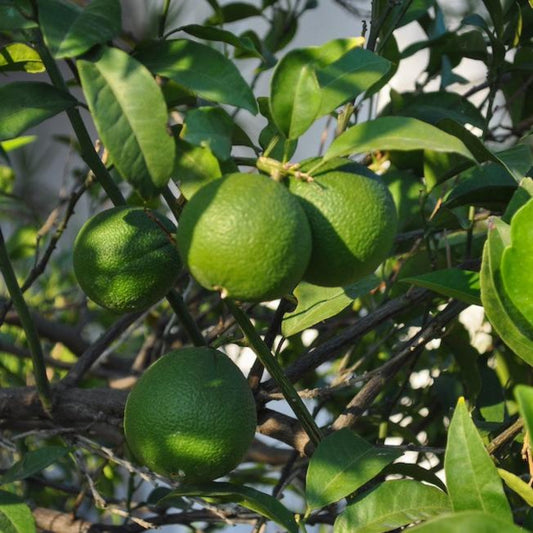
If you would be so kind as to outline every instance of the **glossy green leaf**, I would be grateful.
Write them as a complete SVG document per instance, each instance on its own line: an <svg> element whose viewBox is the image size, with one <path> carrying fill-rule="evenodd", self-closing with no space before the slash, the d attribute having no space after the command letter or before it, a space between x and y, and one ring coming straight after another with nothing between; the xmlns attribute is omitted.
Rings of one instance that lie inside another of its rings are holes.
<svg viewBox="0 0 533 533"><path fill-rule="evenodd" d="M508 488L520 496L529 506L533 508L533 488L529 484L525 482L518 476L508 471L502 469L498 469L498 473ZM533 402L533 394L530 394L530 397L528 398L529 402Z"/></svg>
<svg viewBox="0 0 533 533"><path fill-rule="evenodd" d="M383 471L384 475L400 476L403 478L411 478L416 481L433 485L446 493L446 485L436 473L415 463L405 463L398 461L387 466ZM400 426L395 426L401 431L405 431L407 428ZM416 442L416 436L407 438L413 442ZM393 424L389 420L388 424Z"/></svg>
<svg viewBox="0 0 533 533"><path fill-rule="evenodd" d="M191 496L206 498L210 501L214 500L223 503L232 502L258 513L281 526L290 533L298 533L298 527L291 512L279 501L273 497L250 487L223 482L212 482L208 483L195 485L184 485L173 490L159 502L162 503L176 497Z"/></svg>
<svg viewBox="0 0 533 533"><path fill-rule="evenodd" d="M533 434L533 387L522 385L518 385L515 389L515 396L518 402L520 413L523 418L526 429L531 437Z"/></svg>
<svg viewBox="0 0 533 533"><path fill-rule="evenodd" d="M533 150L526 144L518 144L510 148L496 153L498 160L502 163L515 179L519 183L533 166Z"/></svg>
<svg viewBox="0 0 533 533"><path fill-rule="evenodd" d="M131 183L144 198L153 197L169 180L174 163L175 143L167 131L167 109L160 89L150 73L143 65L121 50L114 48L105 48L97 61L81 60L77 62L84 93L99 135L109 154L111 160L122 177Z"/></svg>
<svg viewBox="0 0 533 533"><path fill-rule="evenodd" d="M439 270L411 277L401 278L401 281L429 289L442 295L456 299L472 305L481 305L480 294L480 290L479 273L471 271L454 268Z"/></svg>
<svg viewBox="0 0 533 533"><path fill-rule="evenodd" d="M45 68L38 53L31 47L23 43L12 43L7 45L0 50L0 72L17 71L24 71L30 73L36 73L43 72Z"/></svg>
<svg viewBox="0 0 533 533"><path fill-rule="evenodd" d="M210 47L191 40L180 39L174 40L160 41L144 47L137 52L136 57L142 63L152 72L171 79L207 100L219 103L232 105L246 109L255 115L257 111L257 106L253 92L234 64L222 54Z"/></svg>
<svg viewBox="0 0 533 533"><path fill-rule="evenodd" d="M13 82L0 87L0 140L15 138L28 129L57 114L76 105L77 101L70 95L46 83L40 82Z"/></svg>
<svg viewBox="0 0 533 533"><path fill-rule="evenodd" d="M346 156L357 153L380 150L397 150L404 151L428 149L440 152L451 152L459 154L469 159L473 159L472 154L460 140L431 125L414 118L406 117L382 117L356 125L348 129L334 140L324 155L324 159L331 159L335 157Z"/></svg>
<svg viewBox="0 0 533 533"><path fill-rule="evenodd" d="M456 406L449 428L444 465L448 490L454 512L473 510L479 510L504 519L512 521L512 511L503 489L502 483L495 466L484 445L478 431L471 418L464 399L460 398Z"/></svg>
<svg viewBox="0 0 533 533"><path fill-rule="evenodd" d="M517 211L531 199L533 198L533 179L528 177L522 179L519 183L518 189L515 192L502 216L502 220L508 224L509 224L512 218Z"/></svg>
<svg viewBox="0 0 533 533"><path fill-rule="evenodd" d="M481 300L488 319L496 332L507 345L520 357L530 364L533 364L533 335L521 321L518 316L512 315L513 311L508 302L505 294L502 290L502 285L500 268L503 251L510 241L510 227L500 220L494 219L489 228L488 237L484 247L480 276Z"/></svg>
<svg viewBox="0 0 533 533"><path fill-rule="evenodd" d="M61 0L38 0L39 20L45 41L54 58L75 57L81 55L95 45L108 42L121 32L121 9L119 0L93 0L83 9L72 3L68 3Z"/></svg>
<svg viewBox="0 0 533 533"><path fill-rule="evenodd" d="M382 533L414 523L451 511L448 496L439 489L411 480L395 480L382 483L375 490L362 495L353 502L349 504L336 520L334 526L334 533Z"/></svg>
<svg viewBox="0 0 533 533"><path fill-rule="evenodd" d="M32 11L30 2L13 2L13 0L0 0L0 31L8 31L33 28L37 26L36 22L30 18Z"/></svg>
<svg viewBox="0 0 533 533"><path fill-rule="evenodd" d="M4 533L35 533L36 529L35 522L30 508L23 500L14 494L4 491L0 491L0 530Z"/></svg>
<svg viewBox="0 0 533 533"><path fill-rule="evenodd" d="M523 529L515 525L510 521L501 519L489 513L478 511L465 511L467 512L447 513L426 522L409 530L415 533L457 533L461 532L470 533L524 533Z"/></svg>
<svg viewBox="0 0 533 533"><path fill-rule="evenodd" d="M201 107L188 112L185 118L183 132L182 130L181 137L188 142L193 145L209 148L213 153L217 157L223 161L229 159L231 153L233 130L233 122L229 116L223 109L216 107Z"/></svg>
<svg viewBox="0 0 533 533"><path fill-rule="evenodd" d="M309 510L318 509L337 501L353 492L380 473L383 468L400 456L401 452L384 448L376 448L348 429L342 429L329 435L321 441L310 460L306 480L306 502Z"/></svg>
<svg viewBox="0 0 533 533"><path fill-rule="evenodd" d="M313 326L320 322L336 315L346 308L357 298L368 293L380 283L376 275L370 275L357 282L345 287L322 287L302 282L295 288L294 295L298 301L298 305L294 311L285 314L282 323L282 334L287 337L293 335Z"/></svg>
<svg viewBox="0 0 533 533"><path fill-rule="evenodd" d="M182 193L188 199L201 187L209 181L220 177L222 174L218 160L207 146L195 146L181 139L177 139L177 153L173 175L173 179L177 182Z"/></svg>
<svg viewBox="0 0 533 533"><path fill-rule="evenodd" d="M26 452L21 460L12 465L0 478L0 484L6 484L21 480L40 472L68 454L69 449L61 446L47 446L36 450Z"/></svg>

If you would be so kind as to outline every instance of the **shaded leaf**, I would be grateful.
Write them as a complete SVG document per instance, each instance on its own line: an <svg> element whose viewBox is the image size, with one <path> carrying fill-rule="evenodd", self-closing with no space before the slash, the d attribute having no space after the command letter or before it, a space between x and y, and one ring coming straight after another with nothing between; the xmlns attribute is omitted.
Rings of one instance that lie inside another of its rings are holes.
<svg viewBox="0 0 533 533"><path fill-rule="evenodd" d="M518 183L520 182L533 165L533 150L526 144L518 144L504 151L497 152L496 157L501 161Z"/></svg>
<svg viewBox="0 0 533 533"><path fill-rule="evenodd" d="M176 497L189 496L196 496L220 502L233 502L238 504L262 515L285 528L289 533L298 533L298 527L291 512L276 499L269 495L247 486L240 486L225 482L213 482L209 483L194 485L185 485L174 490L157 503L163 504L168 500Z"/></svg>
<svg viewBox="0 0 533 533"><path fill-rule="evenodd" d="M336 315L343 310L357 298L368 293L380 283L376 275L370 275L357 282L345 287L321 287L303 281L295 288L294 295L298 301L298 305L294 311L285 314L282 323L282 332L284 336L291 336L315 325L320 322Z"/></svg>
<svg viewBox="0 0 533 533"><path fill-rule="evenodd" d="M13 82L0 87L0 103L0 140L10 139L18 136L26 130L59 113L74 106L77 102L71 95L60 90L51 85L41 82Z"/></svg>
<svg viewBox="0 0 533 533"><path fill-rule="evenodd" d="M399 150L403 151L427 149L439 152L452 152L460 154L469 159L473 159L472 154L460 140L431 125L416 119L408 117L381 117L370 121L359 124L348 129L334 140L324 155L325 160L336 157L379 150Z"/></svg>
<svg viewBox="0 0 533 533"><path fill-rule="evenodd" d="M480 294L480 290L479 273L471 271L454 268L439 270L411 277L401 278L401 281L429 289L440 294L465 302L471 305L481 305Z"/></svg>
<svg viewBox="0 0 533 533"><path fill-rule="evenodd" d="M29 17L32 12L31 5L27 2L20 2L14 3L13 0L4 0L0 2L0 31L5 31L25 29L36 27L37 23Z"/></svg>
<svg viewBox="0 0 533 533"><path fill-rule="evenodd" d="M468 511L456 513L447 513L428 521L423 524L411 529L412 533L456 533L460 532L477 533L523 533L523 529L513 524L512 521L503 520L489 513L478 511Z"/></svg>
<svg viewBox="0 0 533 533"><path fill-rule="evenodd" d="M134 186L144 198L149 198L157 194L159 189L166 185L170 177L174 163L175 143L167 131L167 112L165 102L159 87L148 70L140 63L121 50L114 48L106 48L96 61L81 60L77 62L84 93L100 137L120 175Z"/></svg>
<svg viewBox="0 0 533 533"><path fill-rule="evenodd" d="M530 436L533 436L533 387L522 385L518 385L515 389L515 396L518 402L521 415L523 417L526 430L528 431Z"/></svg>
<svg viewBox="0 0 533 533"><path fill-rule="evenodd" d="M12 43L7 45L0 50L0 72L13 71L24 71L30 73L44 72L45 68L39 55L33 48L23 43Z"/></svg>
<svg viewBox="0 0 533 533"><path fill-rule="evenodd" d="M0 531L7 533L33 533L36 531L35 522L30 508L24 501L14 494L4 491L0 491Z"/></svg>
<svg viewBox="0 0 533 533"><path fill-rule="evenodd" d="M81 55L95 45L105 43L119 34L121 30L121 9L119 0L92 0L83 10L74 4L65 2L61 0L39 0L39 21L47 47L55 58L74 57Z"/></svg>
<svg viewBox="0 0 533 533"><path fill-rule="evenodd" d="M463 398L459 398L449 428L444 465L447 485L452 506L454 512L470 510L477 510L485 512L490 515L512 521L512 511L503 489L502 482L492 461L471 418Z"/></svg>
<svg viewBox="0 0 533 533"><path fill-rule="evenodd" d="M529 506L533 508L533 488L529 484L524 482L521 478L516 475L512 473L502 469L498 469L498 473L508 488L510 489L520 496ZM533 402L533 394L531 394L529 400L531 402Z"/></svg>
<svg viewBox="0 0 533 533"><path fill-rule="evenodd" d="M216 50L200 43L184 39L160 41L139 49L136 55L137 59L153 72L171 79L205 99L214 102L232 105L246 109L255 115L257 111L257 106L253 92L234 64L222 54Z"/></svg>
<svg viewBox="0 0 533 533"><path fill-rule="evenodd" d="M347 506L335 521L334 533L380 533L385 532L439 515L450 510L450 503L447 495L439 489L411 480L397 480L383 482L374 490L361 496Z"/></svg>
<svg viewBox="0 0 533 533"><path fill-rule="evenodd" d="M234 22L248 18L262 15L262 11L255 6L244 2L233 2L219 7L215 12L215 14L208 18L205 22L211 25L221 25L219 24Z"/></svg>
<svg viewBox="0 0 533 533"><path fill-rule="evenodd" d="M310 460L306 480L306 502L309 510L317 509L337 501L353 492L377 475L386 466L400 456L401 452L384 448L377 448L371 445L348 429L342 429L329 435L321 441Z"/></svg>
<svg viewBox="0 0 533 533"><path fill-rule="evenodd" d="M503 222L509 223L516 212L532 198L533 198L533 179L528 177L521 179L518 187L510 201L502 217Z"/></svg>

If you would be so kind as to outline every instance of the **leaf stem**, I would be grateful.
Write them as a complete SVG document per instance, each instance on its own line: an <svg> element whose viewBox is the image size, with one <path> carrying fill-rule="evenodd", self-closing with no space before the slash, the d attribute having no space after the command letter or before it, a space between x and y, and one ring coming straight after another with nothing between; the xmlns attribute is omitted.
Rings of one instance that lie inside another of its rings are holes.
<svg viewBox="0 0 533 533"><path fill-rule="evenodd" d="M183 299L179 293L173 289L172 289L167 293L166 298L175 313L178 317L189 337L195 346L206 346L207 344L197 324L190 314Z"/></svg>
<svg viewBox="0 0 533 533"><path fill-rule="evenodd" d="M50 386L46 373L46 367L44 361L44 356L37 331L25 301L9 258L5 244L4 238L0 227L0 270L3 276L8 290L23 327L30 350L33 366L34 376L39 397L45 411L49 412L52 405L52 398Z"/></svg>
<svg viewBox="0 0 533 533"><path fill-rule="evenodd" d="M248 317L239 306L229 299L225 299L224 302L232 314L250 343L251 346L269 373L279 386L285 399L300 421L311 441L316 447L322 438L321 432L312 416L291 383L285 375L279 363L259 335Z"/></svg>
<svg viewBox="0 0 533 533"><path fill-rule="evenodd" d="M158 36L161 40L163 37L167 18L170 5L170 0L164 0L164 3L162 12L160 16L159 15L158 32Z"/></svg>

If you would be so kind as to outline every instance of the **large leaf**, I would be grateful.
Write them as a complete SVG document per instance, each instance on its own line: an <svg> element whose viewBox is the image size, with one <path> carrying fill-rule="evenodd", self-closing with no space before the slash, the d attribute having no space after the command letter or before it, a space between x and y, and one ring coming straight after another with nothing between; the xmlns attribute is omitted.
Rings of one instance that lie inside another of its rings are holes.
<svg viewBox="0 0 533 533"><path fill-rule="evenodd" d="M533 509L533 489L528 483L524 482L521 478L516 475L512 473L502 469L498 469L498 473L508 488L513 491L517 494ZM533 401L533 396L532 394L528 401Z"/></svg>
<svg viewBox="0 0 533 533"><path fill-rule="evenodd" d="M382 533L433 517L450 511L450 503L447 495L439 489L411 480L397 480L383 482L375 490L363 495L354 502L348 505L335 521L334 533Z"/></svg>
<svg viewBox="0 0 533 533"><path fill-rule="evenodd" d="M121 9L119 0L92 0L83 10L74 4L65 2L61 0L39 0L39 20L45 41L50 51L55 58L74 57L81 55L94 45L105 43L120 33L121 29Z"/></svg>
<svg viewBox="0 0 533 533"><path fill-rule="evenodd" d="M185 485L173 490L158 502L163 504L177 497L188 496L195 496L226 503L231 502L238 504L262 515L280 525L290 533L298 533L298 527L294 519L293 514L274 497L247 486L241 485L236 485L225 482L213 482L209 483L194 485Z"/></svg>
<svg viewBox="0 0 533 533"><path fill-rule="evenodd" d="M0 50L0 72L11 71L24 71L30 73L44 72L45 68L39 55L33 48L23 43L12 43L7 45Z"/></svg>
<svg viewBox="0 0 533 533"><path fill-rule="evenodd" d="M504 251L502 257L501 270L504 290L512 302L525 318L533 326L533 279L531 275L533 271L533 198L519 209L511 219L511 243Z"/></svg>
<svg viewBox="0 0 533 533"><path fill-rule="evenodd" d="M471 271L454 268L439 270L411 277L401 278L401 281L429 289L445 296L454 298L472 305L481 305L480 294L480 290L479 273Z"/></svg>
<svg viewBox="0 0 533 533"><path fill-rule="evenodd" d="M26 452L21 460L12 465L0 478L0 484L6 484L21 480L40 472L57 461L65 456L69 451L69 449L61 446L48 446L35 450Z"/></svg>
<svg viewBox="0 0 533 533"><path fill-rule="evenodd" d="M150 73L144 66L124 52L115 48L105 48L97 61L81 60L77 62L83 89L99 135L109 153L111 159L121 176L132 184L146 198L154 196L169 180L173 167L175 152L175 143L167 131L167 112L165 103L160 89Z"/></svg>
<svg viewBox="0 0 533 533"><path fill-rule="evenodd" d="M356 125L348 129L333 141L324 156L325 160L358 153L381 150L396 150L405 151L426 149L441 152L452 152L473 160L472 154L460 140L431 125L414 118L406 117L381 117L376 119Z"/></svg>
<svg viewBox="0 0 533 533"><path fill-rule="evenodd" d="M284 315L282 326L282 334L288 337L313 326L320 322L338 314L357 298L367 293L378 285L379 281L375 275L370 275L357 282L345 287L322 287L302 282L295 288L294 295L299 303L295 310Z"/></svg>
<svg viewBox="0 0 533 533"><path fill-rule="evenodd" d="M142 48L136 54L137 59L153 72L171 79L195 93L204 99L219 103L232 105L246 109L255 115L257 111L257 106L253 92L233 63L219 52L205 45L187 39L177 39L158 42Z"/></svg>
<svg viewBox="0 0 533 533"><path fill-rule="evenodd" d="M449 427L444 465L448 490L454 512L473 510L483 511L497 517L512 521L512 511L503 489L502 483L495 466L485 447L468 411L464 399L460 398L458 402Z"/></svg>
<svg viewBox="0 0 533 533"><path fill-rule="evenodd" d="M401 455L398 451L374 447L348 429L342 429L331 434L321 441L310 460L306 481L306 501L308 510L318 509L337 501L353 492L377 475L382 469Z"/></svg>
<svg viewBox="0 0 533 533"><path fill-rule="evenodd" d="M10 139L18 136L26 130L59 113L76 105L77 101L70 95L46 83L38 82L13 82L0 87L0 140Z"/></svg>
<svg viewBox="0 0 533 533"><path fill-rule="evenodd" d="M414 533L504 533L524 533L523 529L515 525L510 521L500 519L489 513L478 511L465 511L467 512L447 513L409 530Z"/></svg>
<svg viewBox="0 0 533 533"><path fill-rule="evenodd" d="M5 491L0 491L0 530L4 533L33 533L36 531L35 522L31 510L27 504L16 495Z"/></svg>

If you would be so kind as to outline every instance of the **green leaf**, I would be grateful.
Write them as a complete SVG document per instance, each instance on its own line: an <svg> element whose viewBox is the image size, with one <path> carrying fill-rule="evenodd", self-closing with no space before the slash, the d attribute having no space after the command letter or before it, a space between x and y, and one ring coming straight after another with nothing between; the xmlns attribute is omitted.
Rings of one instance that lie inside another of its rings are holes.
<svg viewBox="0 0 533 533"><path fill-rule="evenodd" d="M0 484L5 484L24 479L40 472L57 461L65 456L69 452L69 448L58 446L48 446L35 450L26 452L21 460L12 465L0 478Z"/></svg>
<svg viewBox="0 0 533 533"><path fill-rule="evenodd" d="M298 305L294 311L285 314L282 323L282 332L284 336L288 337L311 327L320 322L336 315L343 310L357 298L368 293L380 283L376 275L370 275L357 282L345 287L321 287L305 282L301 282L294 291L294 295L298 301Z"/></svg>
<svg viewBox="0 0 533 533"><path fill-rule="evenodd" d="M481 305L479 273L471 271L454 268L449 268L411 277L401 278L401 281L429 289L440 294L465 302L471 305Z"/></svg>
<svg viewBox="0 0 533 533"><path fill-rule="evenodd" d="M166 500L177 497L188 496L197 496L211 500L215 500L221 502L233 502L253 511L258 513L283 527L290 533L298 533L298 527L291 512L276 499L274 497L247 486L241 485L240 486L225 482L213 482L209 483L194 485L184 485L174 490L168 495L158 502L164 504Z"/></svg>
<svg viewBox="0 0 533 533"><path fill-rule="evenodd" d="M353 492L377 475L382 469L401 455L398 451L374 447L348 429L342 429L329 435L321 441L310 460L306 481L306 499L308 510L318 509L337 501Z"/></svg>
<svg viewBox="0 0 533 533"><path fill-rule="evenodd" d="M77 63L84 92L99 135L120 175L134 186L144 198L149 198L156 195L159 189L165 186L170 177L174 163L175 149L174 141L167 131L167 112L165 102L159 87L148 70L140 63L121 50L114 48L105 48L99 58L95 61L81 60Z"/></svg>
<svg viewBox="0 0 533 533"><path fill-rule="evenodd" d="M27 136L23 136L8 140L0 142L2 149L8 152L15 150L33 142L38 138L34 135L29 135Z"/></svg>
<svg viewBox="0 0 533 533"><path fill-rule="evenodd" d="M336 520L334 526L334 533L382 533L433 517L441 514L450 511L450 503L447 495L439 489L411 480L397 480L383 482L373 491L364 494L354 502L349 504Z"/></svg>
<svg viewBox="0 0 533 533"><path fill-rule="evenodd" d="M530 436L533 436L533 387L522 385L518 385L515 389L515 396L518 402L520 412L522 417L523 417L526 430L528 431Z"/></svg>
<svg viewBox="0 0 533 533"><path fill-rule="evenodd" d="M0 31L8 31L33 28L37 26L36 22L30 18L32 12L31 5L25 2L13 2L13 0L2 0L0 3Z"/></svg>
<svg viewBox="0 0 533 533"><path fill-rule="evenodd" d="M524 533L523 529L513 524L512 521L503 520L489 513L477 511L468 511L450 514L447 513L428 521L423 524L408 530L413 533L456 533L460 532L477 533Z"/></svg>
<svg viewBox="0 0 533 533"><path fill-rule="evenodd" d="M533 488L529 484L524 482L521 478L516 475L512 473L502 469L498 469L498 473L508 488L510 489L520 496L529 506L533 508ZM530 395L529 401L532 402L533 400L533 395Z"/></svg>
<svg viewBox="0 0 533 533"><path fill-rule="evenodd" d="M533 179L528 177L521 179L518 187L510 201L502 217L503 221L509 224L515 213L533 197Z"/></svg>
<svg viewBox="0 0 533 533"><path fill-rule="evenodd" d="M506 150L498 152L496 155L501 163L505 166L518 183L520 182L533 165L533 151L527 144L518 144Z"/></svg>
<svg viewBox="0 0 533 533"><path fill-rule="evenodd" d="M38 82L13 82L0 87L0 140L10 139L18 136L26 130L59 113L76 105L77 101L70 95L46 83Z"/></svg>
<svg viewBox="0 0 533 533"><path fill-rule="evenodd" d="M504 251L502 256L501 269L504 290L511 301L533 328L533 300L531 296L533 292L533 280L531 276L533 269L533 198L519 209L511 219L511 243Z"/></svg>
<svg viewBox="0 0 533 533"><path fill-rule="evenodd" d="M0 50L0 72L15 71L24 71L30 73L36 73L43 72L45 68L38 53L31 47L23 43L12 43L7 45Z"/></svg>
<svg viewBox="0 0 533 533"><path fill-rule="evenodd" d="M169 78L209 101L237 106L256 114L257 106L253 92L236 67L232 62L219 52L205 45L187 39L177 39L157 42L142 48L136 54L137 59L151 71L155 73Z"/></svg>
<svg viewBox="0 0 533 533"><path fill-rule="evenodd" d="M225 5L219 8L214 15L210 17L206 20L206 24L215 25L226 23L234 22L248 18L262 15L262 11L255 6L244 2L234 2Z"/></svg>
<svg viewBox="0 0 533 533"><path fill-rule="evenodd" d="M213 179L220 177L222 174L218 160L207 146L194 146L182 139L177 139L177 155L174 168L173 177L186 199L190 199L195 192L205 184Z"/></svg>
<svg viewBox="0 0 533 533"><path fill-rule="evenodd" d="M463 398L460 398L458 402L449 427L444 465L448 490L454 512L473 510L483 511L497 517L512 521L512 511L503 489L502 482L492 461L471 418Z"/></svg>
<svg viewBox="0 0 533 533"><path fill-rule="evenodd" d="M209 148L215 155L223 161L229 159L231 154L233 129L233 122L229 116L223 109L216 107L201 107L188 112L185 118L184 127L181 134L182 138L191 144L198 146Z"/></svg>
<svg viewBox="0 0 533 533"><path fill-rule="evenodd" d="M27 504L16 495L5 491L0 491L0 530L4 533L35 533L36 530L35 523L31 510Z"/></svg>
<svg viewBox="0 0 533 533"><path fill-rule="evenodd" d="M460 140L431 125L416 119L408 117L381 117L370 121L359 124L348 129L334 140L324 155L325 160L336 157L379 150L396 150L405 151L427 149L439 152L451 152L459 154L469 159L473 159L472 154Z"/></svg>
<svg viewBox="0 0 533 533"><path fill-rule="evenodd" d="M61 0L38 0L39 20L45 41L54 58L75 57L81 55L95 45L106 43L119 34L121 30L121 9L119 0L93 0L83 9L71 3L67 3Z"/></svg>

